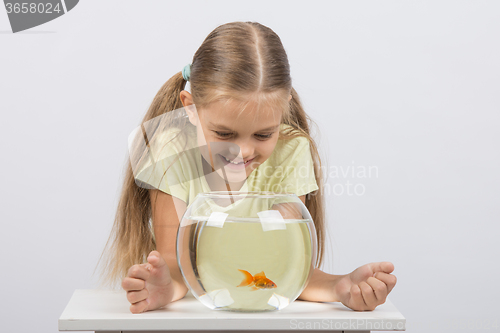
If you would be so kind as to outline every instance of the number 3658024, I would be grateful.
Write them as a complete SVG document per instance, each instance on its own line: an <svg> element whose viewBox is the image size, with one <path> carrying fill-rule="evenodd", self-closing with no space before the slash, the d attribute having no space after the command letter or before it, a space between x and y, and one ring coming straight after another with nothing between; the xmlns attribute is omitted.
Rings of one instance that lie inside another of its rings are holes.
<svg viewBox="0 0 500 333"><path fill-rule="evenodd" d="M62 9L60 7L60 3L57 3L54 7L52 3L13 3L15 4L9 3L4 3L8 14L13 13L46 13L50 14L55 12L56 13L60 13Z"/></svg>

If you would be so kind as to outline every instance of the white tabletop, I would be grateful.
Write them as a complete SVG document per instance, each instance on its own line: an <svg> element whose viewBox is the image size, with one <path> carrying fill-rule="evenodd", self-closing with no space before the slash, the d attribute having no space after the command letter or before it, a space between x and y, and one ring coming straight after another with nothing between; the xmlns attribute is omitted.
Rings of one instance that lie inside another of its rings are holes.
<svg viewBox="0 0 500 333"><path fill-rule="evenodd" d="M389 300L372 311L353 311L347 308L340 303L310 302L297 300L281 310L266 312L255 312L249 313L212 310L200 303L190 292L182 299L172 303L161 309L138 314L132 314L129 309L130 305L126 298L125 290L83 290L79 289L74 292L71 299L59 319L59 331L108 331L112 330L119 331L150 330L148 331L203 330L285 330L296 331L300 329L311 330L380 331L392 330L401 331L405 330L405 319Z"/></svg>

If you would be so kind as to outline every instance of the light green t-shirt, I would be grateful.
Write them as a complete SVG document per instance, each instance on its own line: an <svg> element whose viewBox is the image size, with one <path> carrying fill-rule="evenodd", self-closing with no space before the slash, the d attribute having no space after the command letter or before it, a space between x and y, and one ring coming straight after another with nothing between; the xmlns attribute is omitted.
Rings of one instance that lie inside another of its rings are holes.
<svg viewBox="0 0 500 333"><path fill-rule="evenodd" d="M139 186L151 189L157 189L183 200L188 207L199 193L212 191L203 173L202 156L197 144L196 127L189 123L182 131L177 128L171 128L159 134L151 144L150 149L151 157L139 167L135 173L136 182ZM278 140L274 150L269 158L255 169L250 174L239 190L243 192L254 191L265 191L295 193L298 197L319 189L315 178L313 162L308 139L304 137L297 137L289 140ZM290 126L282 124L280 130Z"/></svg>

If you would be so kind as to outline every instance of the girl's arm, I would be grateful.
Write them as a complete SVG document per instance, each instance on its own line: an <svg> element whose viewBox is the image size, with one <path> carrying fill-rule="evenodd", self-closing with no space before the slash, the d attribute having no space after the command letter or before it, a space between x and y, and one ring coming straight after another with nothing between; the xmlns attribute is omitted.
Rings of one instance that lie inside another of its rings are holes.
<svg viewBox="0 0 500 333"><path fill-rule="evenodd" d="M176 247L176 238L179 225L178 212L182 215L186 209L186 204L181 200L166 193L159 190L149 190L153 217L153 224L157 249L166 262L170 272L174 289L174 293L171 302L175 301L184 297L187 293L188 289L184 282L177 262Z"/></svg>
<svg viewBox="0 0 500 333"><path fill-rule="evenodd" d="M363 265L347 275L335 275L326 273L317 268L315 268L307 286L302 292L298 299L307 301L324 302L340 302L351 309L359 311L368 310L373 310L379 305L384 303L388 294L392 291L397 281L395 276L390 274L394 269L393 263L388 262L380 262ZM305 195L299 197L305 205Z"/></svg>
<svg viewBox="0 0 500 333"><path fill-rule="evenodd" d="M340 275L333 275L323 272L319 268L315 268L308 284L301 294L298 299L306 301L327 302L338 302L339 300L335 294L333 288L338 280L344 276ZM305 195L299 197L305 205Z"/></svg>
<svg viewBox="0 0 500 333"><path fill-rule="evenodd" d="M176 198L158 190L150 190L150 196L154 230L157 250L151 251L147 258L147 263L133 265L129 270L126 277L122 281L122 288L127 291L127 298L131 305L129 310L133 313L139 313L158 309L185 296L188 289L185 285L179 268L177 264L176 252L175 248L177 229L179 225L179 220L176 208L183 213L185 209L185 204Z"/></svg>
<svg viewBox="0 0 500 333"><path fill-rule="evenodd" d="M340 301L335 293L335 285L337 284L338 280L345 276L341 275L333 275L323 272L319 268L315 268L310 279L308 284L304 290L303 290L298 299L306 301L325 302L336 302Z"/></svg>
<svg viewBox="0 0 500 333"><path fill-rule="evenodd" d="M337 302L339 301L337 297L334 293L334 287L339 279L344 276L338 275L333 275L323 272L319 268L315 268L308 284L301 294L298 299L307 301L326 302ZM299 197L305 205L305 195Z"/></svg>
<svg viewBox="0 0 500 333"><path fill-rule="evenodd" d="M373 310L379 305L384 303L388 294L392 291L396 283L396 277L390 273L394 270L393 264L389 262L379 262L363 265L347 275L334 275L323 272L316 267L308 284L299 297L300 300L323 302L340 302L351 309L359 311L369 310Z"/></svg>

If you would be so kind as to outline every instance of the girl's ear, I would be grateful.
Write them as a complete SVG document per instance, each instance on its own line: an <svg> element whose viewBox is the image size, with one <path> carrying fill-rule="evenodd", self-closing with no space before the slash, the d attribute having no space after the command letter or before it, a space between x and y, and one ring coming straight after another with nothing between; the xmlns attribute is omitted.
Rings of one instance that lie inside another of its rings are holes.
<svg viewBox="0 0 500 333"><path fill-rule="evenodd" d="M289 102L292 98L292 95L289 95L289 100L288 98Z"/></svg>
<svg viewBox="0 0 500 333"><path fill-rule="evenodd" d="M186 112L188 114L189 120L194 126L197 126L198 122L198 118L196 110L192 99L192 95L187 91L184 90L180 92L180 98Z"/></svg>

